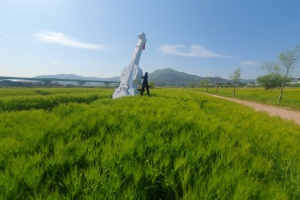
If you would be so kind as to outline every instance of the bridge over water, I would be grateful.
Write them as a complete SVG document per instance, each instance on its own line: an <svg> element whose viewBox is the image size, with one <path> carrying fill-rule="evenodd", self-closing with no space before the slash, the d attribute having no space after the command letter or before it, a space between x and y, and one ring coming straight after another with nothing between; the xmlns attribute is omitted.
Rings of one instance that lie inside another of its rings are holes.
<svg viewBox="0 0 300 200"><path fill-rule="evenodd" d="M75 79L68 79L50 78L35 78L17 77L8 77L0 76L0 80L19 80L34 81L38 81L42 82L46 84L49 84L55 81L65 81L76 82L80 85L82 86L83 85L86 83L91 82L102 83L108 86L109 84L114 83L118 83L119 85L119 81L111 81L97 80L93 80Z"/></svg>

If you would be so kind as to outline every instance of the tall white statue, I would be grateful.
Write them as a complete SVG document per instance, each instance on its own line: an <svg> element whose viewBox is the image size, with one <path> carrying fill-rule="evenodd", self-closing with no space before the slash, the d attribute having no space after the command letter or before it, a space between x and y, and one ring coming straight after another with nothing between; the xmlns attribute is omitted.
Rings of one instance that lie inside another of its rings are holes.
<svg viewBox="0 0 300 200"><path fill-rule="evenodd" d="M139 83L140 83L143 75L143 72L141 68L139 68L139 63L142 51L143 50L145 49L146 39L146 37L144 33L140 33L138 36L139 38L131 60L129 65L123 69L123 70L120 77L120 82L119 86L117 86L112 96L114 98L118 98L124 96L132 96L138 94L139 92L137 88Z"/></svg>

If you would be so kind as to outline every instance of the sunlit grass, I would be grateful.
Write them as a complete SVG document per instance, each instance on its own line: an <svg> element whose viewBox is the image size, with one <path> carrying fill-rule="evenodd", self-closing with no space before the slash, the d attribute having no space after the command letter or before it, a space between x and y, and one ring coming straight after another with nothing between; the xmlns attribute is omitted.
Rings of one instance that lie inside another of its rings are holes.
<svg viewBox="0 0 300 200"><path fill-rule="evenodd" d="M52 90L45 99L55 99L63 95L67 101L54 105L51 109L36 107L30 104L33 101L23 101L31 105L30 109L0 111L0 199L7 199L300 199L300 163L299 159L300 147L300 127L291 121L285 121L277 117L271 117L266 113L258 112L241 105L205 95L200 92L182 89L154 89L151 96L138 96L115 99L110 98L111 90L89 89L90 93L85 91L81 94L80 89L63 94ZM5 106L11 103L10 98L16 99L22 98L10 91L13 95L6 95ZM89 99L92 94L102 96L91 101L74 101L73 97L84 99ZM32 99L40 100L40 94L30 94Z"/></svg>
<svg viewBox="0 0 300 200"><path fill-rule="evenodd" d="M279 104L278 99L280 91L280 89L279 88L275 89L264 90L264 88L237 88L236 91L236 96L232 97L233 88L219 88L217 94L215 88L212 88L208 90L208 93L222 96L235 98L246 100L254 101L266 104L285 107L300 110L300 89L298 88L286 88L285 87L283 95L282 100ZM206 92L206 89L201 88L198 89L193 89L196 90Z"/></svg>

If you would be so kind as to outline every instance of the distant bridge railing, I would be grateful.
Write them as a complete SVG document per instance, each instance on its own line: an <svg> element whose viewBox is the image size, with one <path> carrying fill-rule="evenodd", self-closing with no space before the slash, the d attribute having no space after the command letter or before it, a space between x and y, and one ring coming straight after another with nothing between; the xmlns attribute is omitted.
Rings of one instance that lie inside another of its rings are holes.
<svg viewBox="0 0 300 200"><path fill-rule="evenodd" d="M68 79L50 78L35 78L17 77L8 77L0 76L0 80L25 80L39 81L45 83L50 83L56 81L63 81L76 82L81 85L82 85L88 82L94 82L103 83L107 85L111 84L112 83L118 83L119 85L119 81L111 81L97 80L93 80L75 79Z"/></svg>

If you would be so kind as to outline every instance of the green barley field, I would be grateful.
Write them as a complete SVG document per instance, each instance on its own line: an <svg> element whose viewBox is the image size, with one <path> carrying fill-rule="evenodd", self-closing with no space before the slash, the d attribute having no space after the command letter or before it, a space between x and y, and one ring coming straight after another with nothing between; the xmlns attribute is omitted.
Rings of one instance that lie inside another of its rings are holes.
<svg viewBox="0 0 300 200"><path fill-rule="evenodd" d="M270 117L267 113L254 111L250 108L231 102L211 97L198 90L171 88L159 88L151 90L152 96L138 96L115 99L110 99L114 89L88 88L46 88L16 89L0 88L0 199L153 199L281 199L300 199L300 126L291 121L285 121L277 117Z"/></svg>

